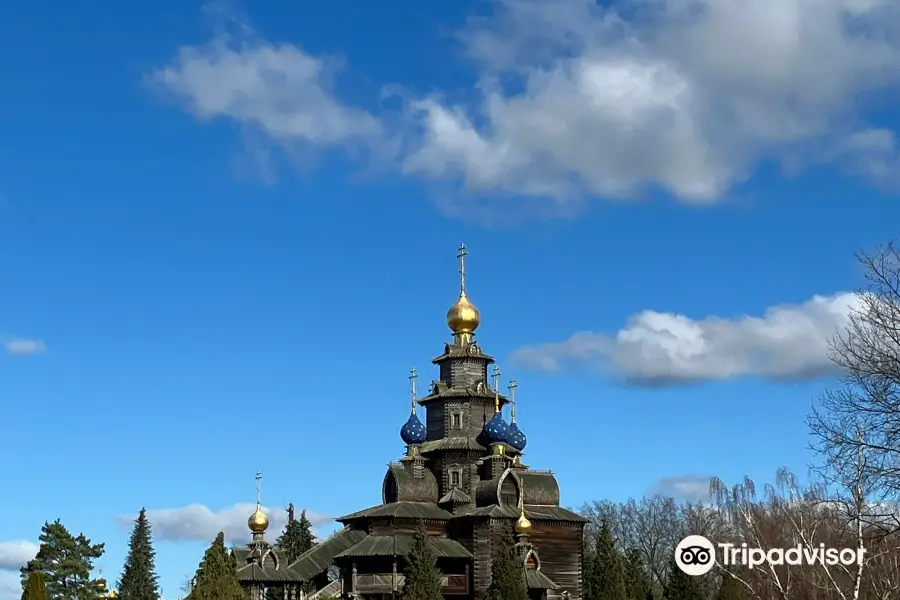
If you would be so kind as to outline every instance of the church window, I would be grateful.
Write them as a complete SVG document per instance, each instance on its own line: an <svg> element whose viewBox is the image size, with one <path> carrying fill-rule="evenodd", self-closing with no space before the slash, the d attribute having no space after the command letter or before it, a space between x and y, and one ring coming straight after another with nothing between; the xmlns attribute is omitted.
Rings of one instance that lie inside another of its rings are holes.
<svg viewBox="0 0 900 600"><path fill-rule="evenodd" d="M462 428L462 411L454 411L450 413L450 428L458 430Z"/></svg>
<svg viewBox="0 0 900 600"><path fill-rule="evenodd" d="M462 474L461 469L453 469L449 471L450 487L460 487L461 485Z"/></svg>

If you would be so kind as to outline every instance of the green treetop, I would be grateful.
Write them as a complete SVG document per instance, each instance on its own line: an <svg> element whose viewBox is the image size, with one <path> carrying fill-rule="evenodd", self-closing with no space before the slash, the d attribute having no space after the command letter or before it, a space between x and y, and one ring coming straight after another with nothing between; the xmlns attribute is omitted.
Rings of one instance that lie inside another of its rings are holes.
<svg viewBox="0 0 900 600"><path fill-rule="evenodd" d="M589 591L589 600L627 600L625 574L623 568L623 558L615 546L615 542L609 524L604 520L597 535L595 547L593 553L593 563L590 569L590 577L589 584L593 587Z"/></svg>
<svg viewBox="0 0 900 600"><path fill-rule="evenodd" d="M491 567L491 581L487 593L487 600L526 600L527 596L524 574L524 566L521 561L518 551L515 547L511 530L507 535L503 536L496 545L492 554Z"/></svg>
<svg viewBox="0 0 900 600"><path fill-rule="evenodd" d="M284 550L289 562L293 562L300 556L316 545L316 538L312 531L312 527L311 523L307 517L305 509L303 510L299 519L291 519L287 524L281 536L276 539L275 545ZM293 504L289 512L293 512Z"/></svg>
<svg viewBox="0 0 900 600"><path fill-rule="evenodd" d="M45 583L43 575L40 571L30 573L22 596L22 600L47 600L47 595Z"/></svg>
<svg viewBox="0 0 900 600"><path fill-rule="evenodd" d="M706 600L703 585L703 578L686 574L678 567L673 555L670 561L664 596L666 600Z"/></svg>
<svg viewBox="0 0 900 600"><path fill-rule="evenodd" d="M158 577L155 571L155 552L152 546L151 527L146 515L146 509L142 508L135 522L129 543L129 549L125 561L123 572L117 586L118 593L120 600L159 600L160 596L158 584Z"/></svg>
<svg viewBox="0 0 900 600"><path fill-rule="evenodd" d="M442 600L440 581L441 575L436 565L436 557L428 541L428 533L423 522L419 522L410 549L406 557L405 581L402 593L403 600Z"/></svg>
<svg viewBox="0 0 900 600"><path fill-rule="evenodd" d="M245 595L238 581L235 562L225 545L223 532L220 532L205 553L194 578L193 585L189 596L190 600L245 600Z"/></svg>
<svg viewBox="0 0 900 600"><path fill-rule="evenodd" d="M41 529L39 549L35 557L19 570L23 588L27 591L28 581L32 573L40 573L44 580L47 597L53 600L96 600L97 583L91 576L94 560L101 557L104 551L104 544L93 544L82 533L74 537L58 519L51 523L45 522Z"/></svg>

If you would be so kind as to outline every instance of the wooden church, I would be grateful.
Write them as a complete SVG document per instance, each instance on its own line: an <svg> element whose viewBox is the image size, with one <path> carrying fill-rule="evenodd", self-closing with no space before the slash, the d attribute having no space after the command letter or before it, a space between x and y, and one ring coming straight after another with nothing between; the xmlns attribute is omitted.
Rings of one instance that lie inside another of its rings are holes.
<svg viewBox="0 0 900 600"><path fill-rule="evenodd" d="M580 600L582 593L582 547L585 518L559 505L560 489L552 471L532 469L523 462L527 439L516 420L515 381L510 378L507 395L500 394L500 371L474 338L481 316L466 294L465 247L459 248L460 294L446 316L453 339L432 362L439 367L439 377L421 398L416 394L416 370L410 374L411 402L409 417L399 432L406 449L405 456L389 466L382 484L382 503L339 518L343 528L291 563L264 538L269 521L259 506L248 522L254 538L248 546L234 551L239 578L253 600L271 597L274 589L287 600L321 600L334 597L379 600L396 597L402 588L404 564L417 524L424 521L441 571L444 597L462 600L480 600L490 585L492 548L513 528L531 600ZM424 424L418 414L424 408Z"/></svg>

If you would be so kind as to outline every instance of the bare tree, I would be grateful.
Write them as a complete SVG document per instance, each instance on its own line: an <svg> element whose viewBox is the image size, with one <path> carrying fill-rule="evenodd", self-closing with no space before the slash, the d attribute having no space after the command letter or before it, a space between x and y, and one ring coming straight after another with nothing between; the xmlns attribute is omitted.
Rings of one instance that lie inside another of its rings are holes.
<svg viewBox="0 0 900 600"><path fill-rule="evenodd" d="M846 331L838 332L831 344L830 358L841 372L840 386L823 394L808 421L814 439L813 446L824 460L824 466L831 464L842 466L855 464L861 451L864 459L862 478L865 482L867 495L878 499L879 503L895 504L900 497L900 251L892 242L870 254L859 254L858 259L864 268L868 287L856 294L856 304L851 310ZM900 522L895 520L895 528L900 527ZM882 520L887 515L877 515Z"/></svg>

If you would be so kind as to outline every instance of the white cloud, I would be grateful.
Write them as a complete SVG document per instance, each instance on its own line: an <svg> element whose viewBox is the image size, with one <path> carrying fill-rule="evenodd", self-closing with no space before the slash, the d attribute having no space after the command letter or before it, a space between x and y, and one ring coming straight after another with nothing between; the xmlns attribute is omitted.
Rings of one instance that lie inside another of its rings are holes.
<svg viewBox="0 0 900 600"><path fill-rule="evenodd" d="M583 193L626 198L647 184L662 188L686 203L705 204L718 201L764 157L793 158L823 143L851 149L844 141L867 129L858 107L867 94L895 87L900 80L900 11L890 0L755 0L623 0L606 9L585 1L504 0L497 2L499 16L478 20L464 33L470 55L482 65L483 104L475 109L429 101L416 105L423 112L424 145L407 160L407 169L431 177L462 176L470 190L551 195L558 199ZM876 177L878 167L859 167Z"/></svg>
<svg viewBox="0 0 900 600"><path fill-rule="evenodd" d="M0 541L0 570L17 570L27 562L34 558L38 550L38 545L32 542L24 540L15 540L11 541Z"/></svg>
<svg viewBox="0 0 900 600"><path fill-rule="evenodd" d="M204 46L187 46L180 48L177 58L169 65L152 73L150 78L181 101L189 111L202 120L229 118L243 125L258 127L274 140L287 143L302 142L326 146L343 144L352 140L377 137L381 132L380 122L365 111L343 105L330 90L330 82L338 66L336 61L315 57L290 44L275 45L256 37L248 27L243 26L238 37L222 34Z"/></svg>
<svg viewBox="0 0 900 600"><path fill-rule="evenodd" d="M660 494L659 495L681 499L694 503L705 502L710 501L710 483L713 478L709 476L689 475L676 477L664 478L651 487L648 492L652 495Z"/></svg>
<svg viewBox="0 0 900 600"><path fill-rule="evenodd" d="M43 353L46 348L43 342L39 340L20 338L10 338L2 341L8 354L16 356L23 356L39 354Z"/></svg>
<svg viewBox="0 0 900 600"><path fill-rule="evenodd" d="M646 310L629 318L625 327L613 335L591 332L576 333L566 341L520 348L511 358L521 365L543 371L555 371L579 364L595 367L637 385L659 386L751 376L775 379L798 379L819 377L834 372L834 365L828 360L828 345L833 336L846 326L848 313L859 304L853 293L839 293L831 296L816 296L801 304L788 304L771 307L761 317L745 316L726 318L712 316L697 320L681 315Z"/></svg>
<svg viewBox="0 0 900 600"><path fill-rule="evenodd" d="M19 574L6 571L0 571L0 600L20 600L22 593L22 589L20 581Z"/></svg>
<svg viewBox="0 0 900 600"><path fill-rule="evenodd" d="M214 511L201 504L193 504L180 508L148 509L147 513L153 532L154 538L161 540L176 541L196 541L211 542L219 532L223 531L229 542L241 543L251 539L246 521L256 508L255 504L238 503L230 507ZM266 535L271 543L280 535L287 521L287 512L281 509L263 508L270 519L270 525ZM307 516L314 526L329 521L330 517L307 510ZM131 527L136 516L121 515L117 519L122 526ZM300 509L295 512L299 518Z"/></svg>
<svg viewBox="0 0 900 600"><path fill-rule="evenodd" d="M866 120L868 100L897 88L900 78L900 5L890 0L621 0L609 4L583 0L495 0L491 16L472 20L460 36L478 72L471 101L454 104L441 97L402 92L407 111L397 123L339 100L330 85L335 65L294 45L266 43L243 26L239 36L220 36L205 46L180 48L177 59L151 76L200 119L227 118L260 130L285 148L297 143L342 147L352 140L380 150L369 154L395 164L406 175L460 184L471 193L467 205L507 208L512 197L531 214L572 215L588 196L632 199L646 189L660 188L686 204L705 205L719 202L763 160L776 159L793 166L838 160L851 171L884 182L896 181L897 150L892 132ZM445 201L445 212L460 215L459 206ZM397 82L385 82L385 90L401 89ZM428 81L415 83L419 89L428 89Z"/></svg>

